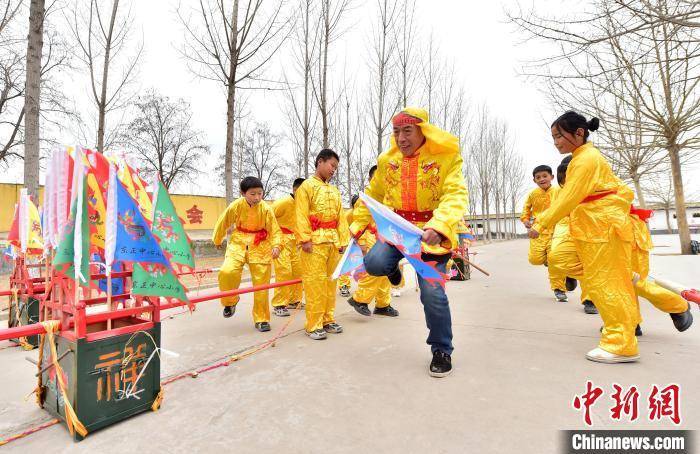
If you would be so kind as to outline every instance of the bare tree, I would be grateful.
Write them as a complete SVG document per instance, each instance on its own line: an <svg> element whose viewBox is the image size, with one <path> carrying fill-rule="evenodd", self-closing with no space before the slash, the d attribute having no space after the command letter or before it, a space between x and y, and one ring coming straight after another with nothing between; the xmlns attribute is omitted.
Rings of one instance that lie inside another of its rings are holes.
<svg viewBox="0 0 700 454"><path fill-rule="evenodd" d="M27 41L26 63L25 98L24 110L25 120L24 169L24 184L30 196L37 200L39 193L39 159L40 155L39 132L41 75L43 40L43 28L45 16L45 5L44 0L30 0L29 29Z"/></svg>
<svg viewBox="0 0 700 454"><path fill-rule="evenodd" d="M265 195L273 195L278 191L282 191L289 186L288 178L286 174L288 163L280 157L278 149L282 141L282 136L272 132L267 123L255 123L250 129L243 131L236 144L243 154L243 163L242 172L235 177L241 179L245 176L257 176L263 183Z"/></svg>
<svg viewBox="0 0 700 454"><path fill-rule="evenodd" d="M397 58L400 100L399 107L408 107L411 96L415 96L415 84L417 77L417 69L419 66L416 61L416 41L417 37L415 17L416 4L416 0L403 0L400 5L399 19L397 25L397 31L394 35L395 39L395 46L397 50Z"/></svg>
<svg viewBox="0 0 700 454"><path fill-rule="evenodd" d="M241 85L245 81L259 83L270 83L274 82L261 77L261 71L279 49L287 37L291 18L284 18L283 2L279 1L274 2L261 0L233 0L229 8L222 0L200 0L194 15L177 11L187 37L182 54L187 59L191 71L199 77L221 83L226 88L227 124L224 157L224 165L226 197L228 203L235 197L233 182L233 173L235 110L237 90L255 88ZM263 6L268 6L267 13Z"/></svg>
<svg viewBox="0 0 700 454"><path fill-rule="evenodd" d="M139 156L139 171L147 177L156 173L167 189L180 181L192 181L200 172L198 165L203 154L208 153L209 147L205 143L200 132L193 129L191 125L191 112L189 104L180 98L172 100L151 90L144 96L138 98L134 104L137 112L124 131L124 141Z"/></svg>
<svg viewBox="0 0 700 454"><path fill-rule="evenodd" d="M329 137L330 122L334 103L330 100L328 71L330 63L329 58L330 46L342 33L340 26L343 17L350 9L352 0L320 0L320 10L318 49L318 72L314 87L314 95L318 106L321 122L321 128L322 148L330 147Z"/></svg>
<svg viewBox="0 0 700 454"><path fill-rule="evenodd" d="M372 125L376 139L376 152L378 156L384 149L384 143L385 131L398 107L399 100L390 88L395 76L392 72L396 50L394 35L396 31L396 23L399 17L399 3L386 0L377 0L378 14L373 28L372 45L370 52L370 74L369 107L372 112Z"/></svg>
<svg viewBox="0 0 700 454"><path fill-rule="evenodd" d="M0 4L0 66L0 162L5 162L14 157L22 157L15 149L24 142L22 128L25 110L23 104L25 73L26 68L21 52L21 40L18 22L18 18L22 5L22 0L12 1L8 0Z"/></svg>
<svg viewBox="0 0 700 454"><path fill-rule="evenodd" d="M627 75L626 92L632 96L618 96L619 101L628 105L637 101L641 120L641 128L652 137L656 137L655 145L666 150L673 178L675 206L678 217L679 234L682 254L690 254L690 234L687 222L682 167L683 157L700 150L700 137L697 133L700 123L700 67L697 60L700 55L700 42L694 22L698 12L697 2L625 0L597 0L592 2L593 12L574 20L558 19L544 19L533 14L526 16L511 16L514 22L527 31L531 36L560 43L562 57L544 60L544 65L567 63L559 76L579 80L584 79L605 89L605 79L600 73L623 72ZM580 65L582 58L594 62L595 66Z"/></svg>

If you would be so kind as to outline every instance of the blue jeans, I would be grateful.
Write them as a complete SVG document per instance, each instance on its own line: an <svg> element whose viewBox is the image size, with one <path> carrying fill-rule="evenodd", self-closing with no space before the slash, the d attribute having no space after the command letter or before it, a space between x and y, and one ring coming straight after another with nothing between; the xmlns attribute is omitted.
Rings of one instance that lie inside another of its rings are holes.
<svg viewBox="0 0 700 454"><path fill-rule="evenodd" d="M420 298L423 305L427 327L429 331L427 342L431 347L432 352L440 351L451 354L453 350L451 317L448 299L443 286L426 282L422 277L418 276L418 283L421 291ZM403 257L397 248L391 245L378 241L364 257L364 263L367 273L373 276L387 276L396 270L399 262ZM425 261L434 261L438 270L442 273L446 273L446 265L449 259L449 254L443 255L436 255L423 253L421 258Z"/></svg>

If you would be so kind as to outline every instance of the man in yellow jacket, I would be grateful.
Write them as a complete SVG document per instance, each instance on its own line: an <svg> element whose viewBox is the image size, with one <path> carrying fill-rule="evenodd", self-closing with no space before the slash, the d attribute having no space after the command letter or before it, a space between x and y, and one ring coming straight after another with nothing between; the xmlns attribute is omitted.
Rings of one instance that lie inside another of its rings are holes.
<svg viewBox="0 0 700 454"><path fill-rule="evenodd" d="M295 232L296 228L296 220L295 193L305 178L296 178L293 183L293 193L277 200L271 205L283 236L283 243L279 257L274 260L276 282L282 282L301 278L301 273L298 248ZM290 315L287 307L296 307L302 301L302 287L300 283L294 285L275 288L272 303L275 315L282 317Z"/></svg>
<svg viewBox="0 0 700 454"><path fill-rule="evenodd" d="M336 281L331 278L339 259L339 254L349 243L348 228L344 215L339 189L328 183L336 172L339 162L339 156L333 150L323 149L317 156L315 161L316 171L314 176L303 182L296 193L297 225L298 241L301 246L300 258L302 270L302 280L306 303L306 333L311 339L318 340L325 339L328 333L340 333L344 330L334 319Z"/></svg>
<svg viewBox="0 0 700 454"><path fill-rule="evenodd" d="M588 352L586 358L592 361L608 363L631 362L639 359L635 328L639 321L638 309L631 277L631 249L634 236L629 214L633 193L612 171L611 167L597 148L587 140L590 132L598 129L599 121L596 117L588 121L580 114L569 110L552 123L551 130L555 145L560 153L574 155L567 171L566 184L550 207L538 217L529 232L530 238L537 238L540 232L552 229L556 223L564 217L570 214L570 231L583 267L583 285L595 304L604 323L598 347Z"/></svg>
<svg viewBox="0 0 700 454"><path fill-rule="evenodd" d="M234 229L229 238L224 261L218 275L220 291L234 290L239 287L244 264L248 264L254 286L269 284L271 275L271 261L279 256L282 243L282 235L271 207L263 201L263 184L257 177L244 177L240 184L241 197L230 204L220 216L214 228L212 240L216 246L221 245L229 229ZM254 292L253 317L256 329L262 332L270 330L270 314L268 296L268 290ZM221 297L221 303L224 307L223 312L225 318L231 317L235 312L235 307L239 300L239 296Z"/></svg>
<svg viewBox="0 0 700 454"><path fill-rule="evenodd" d="M548 209L559 188L552 185L553 176L551 167L544 165L539 165L533 169L533 181L538 186L529 193L522 210L521 221L528 230L540 214ZM545 230L536 238L530 240L528 259L532 265L547 265L552 241L552 230ZM565 277L552 268L548 267L550 287L553 292L557 301L566 302L568 299L564 289L571 291L575 288L574 280L565 281Z"/></svg>
<svg viewBox="0 0 700 454"><path fill-rule="evenodd" d="M441 273L446 273L446 265L451 256L451 252L457 245L456 227L467 207L467 191L462 171L463 163L456 137L430 124L426 110L415 108L406 108L392 118L393 132L390 149L378 156L377 171L365 192L423 230L422 256L425 261L433 261ZM427 342L431 347L433 358L429 367L430 376L441 377L451 374L452 332L449 303L443 286L428 282L418 276L422 302L429 332ZM364 261L366 271L372 276L387 276L393 285L399 284L402 276L398 265L403 256L398 249L383 242L377 242L366 255ZM350 228L352 234L357 237L370 225L371 216L364 204L358 204L353 214L353 222Z"/></svg>

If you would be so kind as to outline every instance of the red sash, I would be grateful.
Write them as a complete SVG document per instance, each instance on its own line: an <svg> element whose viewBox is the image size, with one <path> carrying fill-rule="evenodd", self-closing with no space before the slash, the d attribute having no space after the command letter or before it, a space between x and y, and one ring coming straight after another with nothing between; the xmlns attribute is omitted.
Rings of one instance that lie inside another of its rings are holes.
<svg viewBox="0 0 700 454"><path fill-rule="evenodd" d="M402 217L407 220L411 222L427 222L431 219L433 215L433 211L409 211L396 209L395 212Z"/></svg>
<svg viewBox="0 0 700 454"><path fill-rule="evenodd" d="M249 230L239 226L237 226L237 230L241 231L241 232L255 235L253 243L254 247L258 245L268 237L268 233L266 229L256 230Z"/></svg>
<svg viewBox="0 0 700 454"><path fill-rule="evenodd" d="M583 199L581 203L586 203L598 200L609 195L614 194L618 191L614 190L608 190L610 191L606 191L590 195Z"/></svg>
<svg viewBox="0 0 700 454"><path fill-rule="evenodd" d="M316 231L320 229L336 229L338 225L338 221L336 220L326 221L322 221L315 216L310 216L309 218L311 226L312 231Z"/></svg>
<svg viewBox="0 0 700 454"><path fill-rule="evenodd" d="M652 210L643 209L635 207L636 206L631 205L630 210L630 214L632 215L636 215L640 219L645 222L648 222L648 219L653 215L654 211Z"/></svg>

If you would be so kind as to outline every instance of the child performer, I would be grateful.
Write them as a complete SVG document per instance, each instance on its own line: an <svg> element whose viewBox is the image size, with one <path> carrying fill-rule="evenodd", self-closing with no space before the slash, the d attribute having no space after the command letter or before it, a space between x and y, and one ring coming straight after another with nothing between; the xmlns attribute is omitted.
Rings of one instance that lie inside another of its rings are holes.
<svg viewBox="0 0 700 454"><path fill-rule="evenodd" d="M296 222L295 193L305 178L296 178L293 183L293 192L289 195L277 200L272 204L272 208L283 235L283 243L279 257L274 261L276 283L301 278L301 272L298 248L295 234ZM296 308L302 299L302 287L300 283L294 285L275 288L272 303L275 315L280 317L289 316L288 307Z"/></svg>
<svg viewBox="0 0 700 454"><path fill-rule="evenodd" d="M586 358L592 361L607 363L632 362L639 359L635 328L640 319L632 281L631 251L634 234L629 214L633 193L613 172L609 164L598 149L587 140L590 132L598 129L599 121L596 117L588 121L576 112L568 111L555 120L551 126L551 131L556 148L563 154L571 153L573 157L567 171L566 184L550 207L537 217L536 222L529 231L530 238L537 238L540 232L550 230L563 217L570 215L570 232L583 267L583 285L598 309L604 324L599 345L587 353Z"/></svg>
<svg viewBox="0 0 700 454"><path fill-rule="evenodd" d="M534 217L535 221L540 214L548 208L554 195L558 189L552 186L553 175L551 167L544 165L539 165L533 169L533 181L538 186L529 193L522 211L521 222L529 229L532 225ZM552 239L552 233L551 229L546 229L536 238L530 240L528 259L532 265L547 265ZM558 274L553 268L548 268L550 286L554 293L556 300L565 303L568 299L564 289L571 291L575 288L573 280L566 281L565 276Z"/></svg>
<svg viewBox="0 0 700 454"><path fill-rule="evenodd" d="M220 291L233 290L239 287L244 264L248 264L254 286L269 284L271 273L271 259L279 257L282 238L280 230L271 208L265 203L261 203L263 199L263 184L258 178L249 176L242 179L240 186L241 197L231 203L217 221L213 234L213 243L219 247L230 228L234 229L229 238L224 261L218 275ZM270 314L268 300L268 290L254 292L253 317L256 329L262 332L270 330ZM231 317L235 312L235 307L239 300L239 296L221 297L221 303L224 307L223 312L225 318Z"/></svg>
<svg viewBox="0 0 700 454"><path fill-rule="evenodd" d="M328 183L336 171L339 164L339 156L333 150L324 149L317 155L315 163L316 171L313 177L305 180L296 192L297 225L298 241L301 246L300 260L302 269L302 279L306 303L306 321L305 330L307 335L314 340L326 339L328 333L341 333L343 329L334 319L336 282L331 277L339 259L339 253L346 247L349 240L349 231L343 211L340 192L338 188Z"/></svg>
<svg viewBox="0 0 700 454"><path fill-rule="evenodd" d="M350 275L343 275L338 278L337 283L339 291L341 297L348 298L351 294L350 290L352 281ZM343 210L343 216L344 214L346 224L349 225L352 221L352 214L354 202L349 209Z"/></svg>

